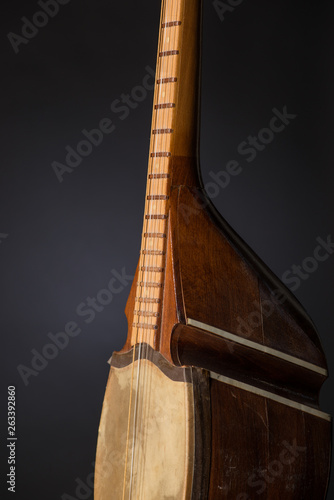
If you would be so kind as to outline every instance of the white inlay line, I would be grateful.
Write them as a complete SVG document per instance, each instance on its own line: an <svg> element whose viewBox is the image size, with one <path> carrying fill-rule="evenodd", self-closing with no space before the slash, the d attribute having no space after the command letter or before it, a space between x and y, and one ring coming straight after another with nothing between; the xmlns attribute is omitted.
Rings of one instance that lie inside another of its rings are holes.
<svg viewBox="0 0 334 500"><path fill-rule="evenodd" d="M267 391L258 388L244 383L237 380L226 377L222 375L210 372L210 377L218 381L258 395L274 401L283 405L291 407L298 410L326 420L331 422L331 416L328 414L316 409L288 399Z"/></svg>
<svg viewBox="0 0 334 500"><path fill-rule="evenodd" d="M328 376L328 371L318 366L282 352L277 350L246 339L204 323L188 318L187 321L187 325L199 328L208 332L218 335L223 338L245 346L284 360L307 369L325 376Z"/></svg>

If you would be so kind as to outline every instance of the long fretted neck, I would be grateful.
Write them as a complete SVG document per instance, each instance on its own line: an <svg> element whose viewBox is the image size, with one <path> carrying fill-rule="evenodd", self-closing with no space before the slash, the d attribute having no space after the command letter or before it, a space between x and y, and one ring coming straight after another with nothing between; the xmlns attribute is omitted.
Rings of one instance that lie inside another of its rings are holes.
<svg viewBox="0 0 334 500"><path fill-rule="evenodd" d="M131 344L145 342L155 348L159 334L165 273L165 260L168 232L168 223L169 199L173 166L178 158L197 159L199 120L199 92L201 13L202 0L163 0L161 14L153 111L143 229L133 321L131 336Z"/></svg>

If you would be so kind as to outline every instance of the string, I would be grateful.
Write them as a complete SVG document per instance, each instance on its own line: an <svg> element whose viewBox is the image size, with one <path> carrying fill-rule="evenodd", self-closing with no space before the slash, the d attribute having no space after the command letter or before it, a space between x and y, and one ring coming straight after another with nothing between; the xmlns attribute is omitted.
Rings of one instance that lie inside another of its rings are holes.
<svg viewBox="0 0 334 500"><path fill-rule="evenodd" d="M142 397L143 399L142 404L143 408L142 413L142 421L146 422L146 418L148 414L150 403L150 390L152 377L148 377L148 363L145 363L144 374ZM142 459L138 461L142 469L138 473L137 483L139 484L139 495L135 497L140 499L143 494L144 481L142 480L145 469L145 455L147 440L143 440L142 445ZM160 86L158 103L170 103L175 99L172 99L174 86L168 85L165 93L164 86ZM173 116L172 111L168 112L166 107L162 114L163 119L161 122L157 119L159 129L165 130L172 127L172 123L168 123ZM173 50L176 48L175 39L175 34L176 30L171 27L164 27L164 39L166 34L172 35L168 40L168 48ZM156 213L165 215L167 207L167 200L157 200L158 202L152 205L158 207ZM161 151L170 151L167 147L172 138L167 134L163 134L160 143L162 142ZM167 56L167 69L164 63L164 69L167 77L173 76L169 66L173 67L173 57ZM161 171L161 164L165 165L170 163L170 158L164 156L164 160L159 160L158 173L169 172L170 168ZM161 177L156 184L158 186L155 192L159 194L168 193L167 189L162 189L164 182ZM167 8L169 15L169 20L165 17L162 21L173 21L178 19L174 12ZM167 226L167 222L165 219L164 223L155 222L155 226ZM162 66L164 60L162 57L160 67ZM159 111L157 110L156 116L159 116ZM162 245L165 251L167 246ZM166 260L162 256L160 260ZM141 425L138 418L138 426ZM148 342L145 347L148 349ZM158 149L154 147L154 152ZM160 47L161 50L166 47ZM155 143L159 142L155 139ZM162 232L166 232L166 228ZM148 359L147 355L144 359ZM170 38L173 41L170 43ZM157 160L154 160L156 165ZM148 397L144 394L147 393ZM176 9L177 12L177 4Z"/></svg>
<svg viewBox="0 0 334 500"><path fill-rule="evenodd" d="M139 285L140 293L136 293L137 300L136 313L145 312L142 314L136 314L137 318L136 333L136 339L135 346L139 342L137 370L136 399L134 410L133 429L133 440L129 492L129 499L131 498L135 453L137 422L137 408L139 397L139 389L141 365L142 353L142 341L145 341L145 326L141 327L140 324L146 325L146 318L150 318L148 315L147 304L149 308L150 301L138 301L138 298L144 299L150 297L148 290L146 279L150 280L150 269L153 269L152 262L153 253L148 253L140 254ZM152 226L151 221L156 219L150 217L146 219L145 214L153 215L151 212L151 200L145 199L145 206L143 230L143 235L141 249L147 248L146 243L144 246L144 232L155 232L150 227ZM129 441L129 434L131 414L132 398L133 372L132 374L131 385L131 392L129 410L128 432L126 452L126 463L124 476L125 478L123 488L123 500L125 496L125 492L127 467L127 461ZM150 167L147 181L147 194L151 191L152 181L155 179L148 177L153 171L154 157L149 157L149 163ZM159 46L161 46L161 39L162 29L160 28L160 35ZM142 339L139 339L140 330L142 330ZM159 90L159 97L156 101L160 102L160 87ZM155 147L151 147L149 151L155 151ZM164 13L165 6L163 2L162 11ZM152 144L156 142L154 137ZM153 115L157 117L158 112ZM144 311L141 305L144 304ZM148 265L145 264L148 259ZM134 355L133 361L136 359ZM165 17L162 14L162 19ZM147 357L147 351L145 357ZM149 258L147 259L147 254Z"/></svg>
<svg viewBox="0 0 334 500"><path fill-rule="evenodd" d="M160 279L154 278L154 274L158 272L156 268L165 268L162 264L157 266L154 260L165 261L167 238L158 247L160 251L156 252L156 247L151 251L142 253L140 257L139 282L140 293L136 293L137 304L136 309L137 322L135 326L136 332L136 345L139 340L137 371L136 398L134 409L133 428L133 441L129 493L129 500L131 496L133 483L133 475L135 460L135 448L137 427L139 427L140 416L136 417L141 413L141 422L146 421L146 413L149 408L149 400L145 406L145 393L149 389L147 380L148 363L144 363L143 372L143 388L140 400L139 395L141 359L148 359L148 345L152 330L148 327L145 333L145 326L153 325L155 320L161 326L161 322L156 315L150 316L156 308L161 314L161 305L156 307L151 304L159 304L156 295L161 299L162 287L159 287L155 295L154 287L147 286L151 283L158 283L162 285L164 280L164 273ZM142 244L141 248L147 250L144 232L155 233L161 231L166 235L167 227L167 219L159 219L157 215L165 215L167 211L167 199L155 198L145 199L145 214L149 218L144 217ZM149 157L149 172L147 186L147 194L152 193L152 185L156 187L155 195L168 194L168 190L164 191L164 181L162 177L154 178L156 174L153 167L156 166L158 174L161 174L161 165L170 165L171 157L153 157ZM172 128L172 121L168 128L168 119L174 115L172 111L168 112L169 108L164 108L161 112L159 107L154 114L152 122L152 131L158 127L163 129L160 152L168 151L167 146L171 139L166 129ZM157 90L154 102L160 104L171 103L174 88L173 84L167 86L167 92L163 91L164 85L160 84L156 89ZM170 32L173 41L170 45L171 50L176 49L175 38L175 27L161 27L159 39L159 53L165 45L166 32ZM132 372L127 443L125 472L124 473L123 500L125 495L128 450L132 400L133 376ZM156 130L156 137L151 138L151 144L150 151L157 152L156 145L160 138L159 130ZM167 69L165 77L174 76L168 69L171 64L173 68L173 56L167 56ZM162 6L161 22L167 22L166 13L166 0ZM159 75L162 76L163 57L158 56ZM172 14L168 22L178 20L178 16L174 15L172 3ZM141 466L141 472L144 472L144 460L138 461ZM138 487L143 487L143 481L140 481ZM163 118L160 125L159 119L162 113ZM135 360L135 348L134 346L133 365ZM143 351L147 350L142 355L142 344L144 344ZM154 238L146 238L150 241L154 241ZM164 180L168 186L168 178ZM153 297L150 292L151 287L153 291ZM138 337L142 329L141 339ZM168 174L171 168L166 168ZM154 256L160 256L160 258L154 259ZM162 94L165 99L160 99ZM164 41L162 45L161 41L162 37ZM140 412L140 402L142 407Z"/></svg>
<svg viewBox="0 0 334 500"><path fill-rule="evenodd" d="M144 370L143 393L143 399L142 404L143 408L142 415L142 421L146 422L146 416L149 410L150 400L145 397L145 391L150 397L150 387L148 383L151 382L152 376L147 381L148 363L145 363ZM175 89L174 85L169 85L165 87L161 85L159 91L158 103L170 103L174 101L172 98ZM170 37L167 41L167 47L161 47L160 50L169 49L173 50L177 48L175 43L176 37L176 31L175 27L170 27L166 26L164 29L164 40L169 33ZM158 129L165 130L172 127L172 123L168 123L173 116L172 110L168 111L171 108L164 108L160 115L163 118L160 124L158 117ZM140 499L144 484L141 480L145 469L145 449L146 441L143 441L142 448L143 459L139 461L141 468L141 474L138 474L138 481L140 490L138 498ZM167 8L169 16L164 18L164 22L169 22L178 20L177 11L178 5L174 3L171 10ZM173 56L167 56L167 66L164 64L165 77L175 76L169 68L173 66L174 60ZM158 200L154 205L157 207L156 213L161 214L165 214L167 210L167 200ZM164 152L170 150L167 146L171 140L170 134L163 134L162 137L160 150ZM154 192L160 194L164 193L168 194L163 178L159 178L155 185L158 189ZM170 168L161 170L161 164L165 167L166 163L169 167L170 160L169 156L159 160L158 173L170 172ZM166 232L167 221L165 218L164 223L156 219L155 226L165 226L163 232ZM165 60L162 57L160 67L161 68ZM153 164L158 164L157 160L153 160ZM157 110L156 116L159 117L159 110ZM166 246L162 245L163 249L166 250ZM162 256L160 260L166 260ZM165 181L168 186L168 179ZM148 342L145 347L148 349ZM159 141L155 139L155 144ZM154 148L155 152L159 148ZM175 15L174 12L174 4L175 6ZM167 92L163 91L167 88ZM165 185L165 189L161 188ZM144 358L148 359L148 355ZM140 425L138 418L138 426Z"/></svg>
<svg viewBox="0 0 334 500"><path fill-rule="evenodd" d="M159 130L165 128L166 114L166 110L158 108L155 113L156 118L154 125L155 134L153 151L167 151L166 142L166 138L158 133ZM146 362L146 368L144 373L143 400L142 422L146 423L150 405L150 391L152 376L151 377L147 360ZM142 456L138 463L140 467L140 471L138 471L138 500L143 495L144 485L145 456L147 440L143 440L141 450ZM150 261L149 268L153 271L149 274L152 282L157 282L160 284L163 280L155 278L156 274L153 270L156 267L162 267L157 265L157 261L160 262L164 259L154 253L156 249L164 248L164 244L154 244L152 253L150 253ZM158 48L159 66L159 73L160 79L166 66L164 58L159 56L160 51L164 51L167 30L161 26L163 33L163 44ZM160 175L163 171L162 167L166 160L164 157L155 157L152 162L152 175ZM155 198L151 201L152 214L164 214L166 210L162 210L163 201ZM162 194L163 179L159 177L151 184L155 187L151 192L154 196ZM160 232L165 233L165 229L161 229L165 224L156 217L151 225L154 233ZM156 104L161 104L165 102L165 95L164 88L160 83ZM152 292L148 295L155 298L161 296L161 289L158 288L156 294L153 287ZM165 14L161 20L162 23L166 21L166 14L169 10L167 0L165 4ZM150 304L147 309L154 311L156 310L161 311L161 307ZM159 323L159 319L153 316L151 320L147 323ZM145 348L148 349L148 341ZM157 238L156 242L160 241Z"/></svg>
<svg viewBox="0 0 334 500"><path fill-rule="evenodd" d="M150 379L149 374L148 351L149 347L148 337L151 336L152 330L147 329L146 340L145 344L146 350L145 360L143 372L142 406L141 419L141 424L138 419L138 426L146 421L150 402L146 395L150 395L149 386ZM158 267L156 261L162 260L155 253L156 249L162 246L156 242L160 241L152 239L153 245L151 245L149 255L144 257L148 260L146 275L149 282L160 284L162 280L156 278L156 272L155 267ZM143 479L143 475L145 468L145 449L146 441L142 440L141 450L142 456L140 461L138 458L138 466L139 466L137 483L139 487L139 493L138 498L140 498L144 483ZM158 50L158 54L157 74L161 75L164 64L164 60L159 55L165 44L166 30L160 26L161 36ZM145 314L148 314L147 319L147 324L150 325L159 323L157 316L149 316L150 311L155 311L160 309L159 302L157 306L149 301L145 305ZM160 140L160 134L153 134L151 152L166 151L164 140ZM151 175L155 176L161 174L161 167L162 159L154 156L151 160ZM164 111L159 108L155 110L152 126L152 133L161 127L160 125L161 117L164 118ZM154 198L150 200L150 208L149 213L155 216L158 214L164 213L161 209L161 201ZM160 178L152 178L150 194L154 196L161 193L161 182ZM154 218L150 220L150 232L155 233L161 232L160 228L161 224L158 218ZM152 287L147 289L147 297L151 299L161 296L161 289ZM164 102L163 95L163 88L159 84L155 104L159 104ZM168 9L168 0L163 7L163 14L161 18L161 23L165 20ZM162 146L158 147L159 142Z"/></svg>
<svg viewBox="0 0 334 500"><path fill-rule="evenodd" d="M131 408L132 398L133 390L132 392L133 386L134 362L135 360L135 346L133 350L132 365L131 383L130 390L130 397L129 406L128 419L127 434L126 449L125 464L123 480L123 500L124 500L125 496L126 479L127 471L128 446L129 442L130 425L131 417Z"/></svg>

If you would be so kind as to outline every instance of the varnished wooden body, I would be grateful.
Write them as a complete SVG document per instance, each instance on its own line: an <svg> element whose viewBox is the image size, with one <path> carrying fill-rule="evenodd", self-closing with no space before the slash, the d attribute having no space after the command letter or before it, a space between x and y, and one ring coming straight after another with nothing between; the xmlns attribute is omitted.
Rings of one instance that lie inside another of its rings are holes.
<svg viewBox="0 0 334 500"><path fill-rule="evenodd" d="M169 121L168 149L162 166L168 170L168 181L163 185L167 196L163 206L166 224L160 221L157 226L165 235L163 274L157 315L160 319L159 326L151 324L147 342L174 367L192 366L209 376L209 386L204 385L201 377L193 380L193 387L202 406L204 429L195 434L194 450L197 457L191 496L203 500L245 500L257 498L271 500L324 500L326 492L330 460L330 418L319 410L319 392L327 374L326 360L314 325L298 301L217 212L204 192L198 160L199 128L201 0L181 0L177 3L180 32L177 38L179 59L175 59L172 66L177 84L173 91L173 106L166 116ZM126 311L129 327L128 337L120 356L126 356L136 342L134 334L138 324L138 312L138 282L142 283L143 265L141 256L127 304ZM160 96L157 83L154 108ZM150 157L155 143L151 138ZM163 140L156 144L162 149ZM157 454L165 452L157 448ZM153 123L158 122L154 114Z"/></svg>
<svg viewBox="0 0 334 500"><path fill-rule="evenodd" d="M192 365L206 369L312 408L318 408L319 391L326 377L326 360L313 324L300 304L281 282L216 213L200 188L200 179L197 186L182 184L181 167L172 176L181 182L171 189L169 241L166 262L166 275L159 351L175 365ZM264 498L263 499L325 499L329 473L331 424L328 420L216 380L211 380L212 449L207 459L211 463L210 484L207 499L212 500ZM295 358L320 369L315 371L218 336L186 324L189 318L208 324ZM247 318L256 311L261 325L246 331L240 330L236 317ZM270 302L274 305L263 312L261 306ZM289 452L289 444L295 450L296 458ZM131 311L131 294L126 311ZM279 290L280 304L276 298L275 290ZM193 164L193 181L197 170Z"/></svg>
<svg viewBox="0 0 334 500"><path fill-rule="evenodd" d="M329 443L330 423L300 411L228 385L212 380L211 385L212 437L211 472L208 500L227 500L231 499L244 500L256 499L267 500L279 500L283 499L294 500L301 499L305 500L324 499L326 494L329 462L330 458Z"/></svg>

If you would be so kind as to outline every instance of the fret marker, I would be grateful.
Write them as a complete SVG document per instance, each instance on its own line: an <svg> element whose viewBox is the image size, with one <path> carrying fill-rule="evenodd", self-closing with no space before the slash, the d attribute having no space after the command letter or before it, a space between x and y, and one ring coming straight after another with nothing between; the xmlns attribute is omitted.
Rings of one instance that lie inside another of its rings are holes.
<svg viewBox="0 0 334 500"><path fill-rule="evenodd" d="M161 301L160 299L156 298L148 298L136 297L136 300L141 303L160 303Z"/></svg>
<svg viewBox="0 0 334 500"><path fill-rule="evenodd" d="M145 215L145 219L164 220L168 218L168 215L162 214L157 214L153 215Z"/></svg>
<svg viewBox="0 0 334 500"><path fill-rule="evenodd" d="M157 104L153 107L156 109L162 109L175 108L175 103L160 103L162 104Z"/></svg>
<svg viewBox="0 0 334 500"><path fill-rule="evenodd" d="M174 55L179 55L179 51L177 50L167 50L169 51L164 51L159 53L159 57L164 57Z"/></svg>
<svg viewBox="0 0 334 500"><path fill-rule="evenodd" d="M169 198L169 196L165 195L148 195L147 198L149 200L168 200Z"/></svg>
<svg viewBox="0 0 334 500"><path fill-rule="evenodd" d="M175 83L177 82L177 78L175 77L169 77L165 78L159 79L157 81L157 84Z"/></svg>
<svg viewBox="0 0 334 500"><path fill-rule="evenodd" d="M156 325L141 323L133 323L133 327L146 329L150 329L157 330L158 328L158 326Z"/></svg>
<svg viewBox="0 0 334 500"><path fill-rule="evenodd" d="M147 238L165 238L166 236L166 234L164 233L144 233L144 237Z"/></svg>
<svg viewBox="0 0 334 500"><path fill-rule="evenodd" d="M151 152L151 157L157 157L155 158L162 157L170 157L171 155L171 153L169 152L153 152L152 154Z"/></svg>
<svg viewBox="0 0 334 500"><path fill-rule="evenodd" d="M163 285L161 283L153 282L140 282L137 284L141 287L154 288L162 288Z"/></svg>
<svg viewBox="0 0 334 500"><path fill-rule="evenodd" d="M170 174L150 174L149 177L149 179L155 179L170 178Z"/></svg>
<svg viewBox="0 0 334 500"><path fill-rule="evenodd" d="M159 267L147 266L142 266L141 269L141 271L161 273L164 271L164 268Z"/></svg>
<svg viewBox="0 0 334 500"><path fill-rule="evenodd" d="M169 134L173 133L173 129L165 128L167 129L155 129L151 132L154 134Z"/></svg>
<svg viewBox="0 0 334 500"><path fill-rule="evenodd" d="M180 21L171 21L173 22L168 22L162 23L162 28L178 26L179 26L183 23Z"/></svg>
<svg viewBox="0 0 334 500"><path fill-rule="evenodd" d="M143 250L142 253L144 255L154 255L161 256L165 255L165 252L161 250Z"/></svg>

